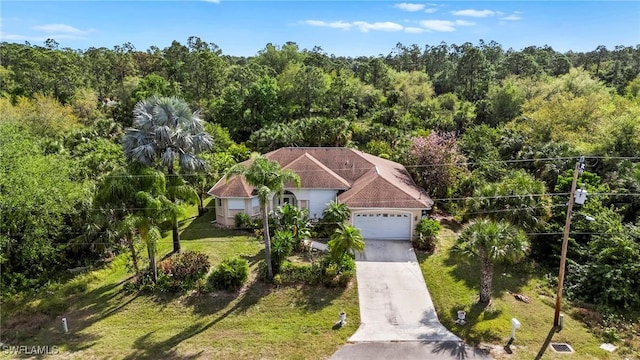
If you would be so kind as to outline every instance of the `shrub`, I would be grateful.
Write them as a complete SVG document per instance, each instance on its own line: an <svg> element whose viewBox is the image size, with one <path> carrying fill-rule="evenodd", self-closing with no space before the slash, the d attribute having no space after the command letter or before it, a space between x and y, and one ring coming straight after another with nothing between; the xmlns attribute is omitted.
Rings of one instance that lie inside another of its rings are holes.
<svg viewBox="0 0 640 360"><path fill-rule="evenodd" d="M251 219L248 214L242 212L237 214L236 214L234 218L234 224L235 228L242 229L251 227Z"/></svg>
<svg viewBox="0 0 640 360"><path fill-rule="evenodd" d="M310 237L308 209L299 209L295 206L290 204L285 204L276 209L269 218L270 222L270 229L273 233L279 231L290 231L292 235L292 250L303 250L302 244L303 240Z"/></svg>
<svg viewBox="0 0 640 360"><path fill-rule="evenodd" d="M208 272L210 266L208 256L205 254L193 251L184 251L186 252L175 255L171 260L171 270L170 274L173 278L174 281L182 281L190 283L194 283Z"/></svg>
<svg viewBox="0 0 640 360"><path fill-rule="evenodd" d="M233 259L226 259L221 262L210 275L208 282L210 288L224 290L235 290L241 287L248 278L249 268L248 262L243 259L235 258Z"/></svg>
<svg viewBox="0 0 640 360"><path fill-rule="evenodd" d="M352 278L355 273L355 261L352 256L345 256L338 262L327 253L320 261L318 265L319 271L319 281L325 285L331 287L346 286Z"/></svg>
<svg viewBox="0 0 640 360"><path fill-rule="evenodd" d="M346 287L351 280L353 278L355 274L355 270L348 270L348 271L343 269L334 280L335 281L331 282L331 286L338 287Z"/></svg>
<svg viewBox="0 0 640 360"><path fill-rule="evenodd" d="M281 270L279 275L281 280L281 284L298 284L303 283L310 284L314 284L318 282L318 276L320 272L313 268L312 265L306 264L295 264L288 261L284 261L281 267Z"/></svg>
<svg viewBox="0 0 640 360"><path fill-rule="evenodd" d="M294 240L293 235L290 231L276 231L276 232L272 239L271 248L271 260L274 272L274 273L278 273L280 271L281 265L291 253L293 248L293 244Z"/></svg>
<svg viewBox="0 0 640 360"><path fill-rule="evenodd" d="M157 264L158 271L166 274L170 274L172 271L172 263L171 258L166 258L168 259L163 260Z"/></svg>
<svg viewBox="0 0 640 360"><path fill-rule="evenodd" d="M164 260L157 264L158 272L158 276L157 281L153 282L153 275L150 269L144 272L130 283L126 284L124 288L125 292L130 293L134 292L136 289L142 292L178 292L192 289L197 283L207 272L210 266L208 256L202 253L191 251L186 251Z"/></svg>
<svg viewBox="0 0 640 360"><path fill-rule="evenodd" d="M420 250L423 250L432 253L435 249L437 245L437 236L441 229L440 223L435 220L429 218L425 218L420 221L416 226L415 231L414 247Z"/></svg>

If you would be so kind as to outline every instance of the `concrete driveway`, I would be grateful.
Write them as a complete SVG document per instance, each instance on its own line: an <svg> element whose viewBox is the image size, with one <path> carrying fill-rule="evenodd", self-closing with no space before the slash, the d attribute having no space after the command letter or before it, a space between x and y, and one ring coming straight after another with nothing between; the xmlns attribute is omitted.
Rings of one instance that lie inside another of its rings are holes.
<svg viewBox="0 0 640 360"><path fill-rule="evenodd" d="M359 296L361 325L348 342L428 341L462 341L457 336L447 330L439 321L410 241L367 240L364 254L356 254L356 268Z"/></svg>

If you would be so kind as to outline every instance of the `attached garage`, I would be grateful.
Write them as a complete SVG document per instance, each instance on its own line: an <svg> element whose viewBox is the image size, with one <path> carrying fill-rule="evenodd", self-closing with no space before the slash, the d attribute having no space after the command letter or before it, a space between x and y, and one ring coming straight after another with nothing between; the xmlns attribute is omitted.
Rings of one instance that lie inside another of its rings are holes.
<svg viewBox="0 0 640 360"><path fill-rule="evenodd" d="M361 233L365 240L411 240L411 214L407 213L398 213L379 211L381 212L358 212L352 214L353 222L353 226L360 229Z"/></svg>

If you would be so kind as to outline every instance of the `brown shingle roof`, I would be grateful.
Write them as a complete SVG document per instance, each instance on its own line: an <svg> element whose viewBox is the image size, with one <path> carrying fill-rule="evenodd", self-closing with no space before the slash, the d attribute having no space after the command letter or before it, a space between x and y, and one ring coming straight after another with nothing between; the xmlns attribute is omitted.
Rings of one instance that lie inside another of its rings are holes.
<svg viewBox="0 0 640 360"><path fill-rule="evenodd" d="M346 190L350 188L350 183L338 175L319 161L307 153L303 153L299 157L283 167L285 169L289 169L295 172L299 175L301 182L301 188L322 189L335 189Z"/></svg>
<svg viewBox="0 0 640 360"><path fill-rule="evenodd" d="M360 152L353 149L341 147L301 147L297 148L291 147L289 148L281 148L266 154L269 159L276 161L283 166L298 158L302 153L306 153L316 159L321 163L351 184L369 170L374 165L370 162L357 154Z"/></svg>
<svg viewBox="0 0 640 360"><path fill-rule="evenodd" d="M416 186L414 182L404 167L400 164L353 149L338 147L309 147L305 148L282 148L265 154L266 157L279 163L282 167L293 170L300 176L303 188L331 189L346 190L338 196L338 200L353 208L371 207L376 208L416 208L431 209L433 202L424 190ZM234 178L227 182L223 179L217 183L208 193L218 197L249 197L253 190L242 178Z"/></svg>
<svg viewBox="0 0 640 360"><path fill-rule="evenodd" d="M253 187L246 183L245 179L239 175L228 180L224 177L217 182L207 193L213 196L221 198L238 197L250 197L253 191Z"/></svg>

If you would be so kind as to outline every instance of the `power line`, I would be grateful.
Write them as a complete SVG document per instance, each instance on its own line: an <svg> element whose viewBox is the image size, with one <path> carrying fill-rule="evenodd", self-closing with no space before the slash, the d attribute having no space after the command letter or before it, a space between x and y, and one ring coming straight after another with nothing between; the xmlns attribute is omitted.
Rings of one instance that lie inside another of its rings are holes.
<svg viewBox="0 0 640 360"><path fill-rule="evenodd" d="M490 160L482 161L460 162L454 162L430 164L402 165L406 168L420 168L427 167L448 166L469 165L498 164L502 163L506 164L515 163L546 161L576 160L580 157L574 156L572 157L557 157L535 158L516 159L506 160ZM585 159L596 159L619 160L640 160L640 157L619 157L597 156L585 156ZM334 171L370 170L371 167L347 167L343 168L334 168L330 170ZM105 175L104 177L141 177L158 176L153 174L147 175L137 175ZM295 171L298 173L313 172L325 172L325 170L319 169L307 169ZM195 173L187 173L185 174L178 174L182 176L196 176L209 175L211 174Z"/></svg>
<svg viewBox="0 0 640 360"><path fill-rule="evenodd" d="M509 163L531 162L542 161L570 160L577 158L575 157L555 157L553 158L534 158L524 159L502 160L489 160L485 161L465 162L440 163L432 164L408 165L404 165L405 168L415 168L426 167L445 166L468 165L484 164Z"/></svg>
<svg viewBox="0 0 640 360"><path fill-rule="evenodd" d="M559 193L550 193L528 194L510 195L486 196L472 197L474 196L464 197L440 198L434 198L430 200L434 201L442 202L451 201L485 200L532 197L542 197L547 196L551 197L558 196L568 196L569 192L563 192ZM155 209L160 211L169 209L171 207L162 207L158 208L146 207L139 207L105 208L99 207L97 208L82 208L77 211L122 211ZM600 195L603 196L625 196L636 197L640 196L640 193L589 193L590 196ZM18 208L21 209L27 209L35 207L35 205L31 207L19 206L4 207L0 212ZM397 203L399 200L376 200L376 203L382 204L393 203ZM365 205L369 203L363 201L359 202L352 202L352 204L361 204Z"/></svg>

